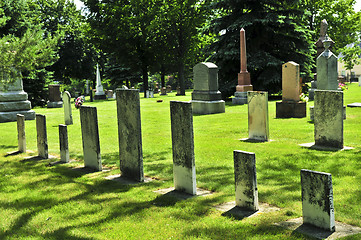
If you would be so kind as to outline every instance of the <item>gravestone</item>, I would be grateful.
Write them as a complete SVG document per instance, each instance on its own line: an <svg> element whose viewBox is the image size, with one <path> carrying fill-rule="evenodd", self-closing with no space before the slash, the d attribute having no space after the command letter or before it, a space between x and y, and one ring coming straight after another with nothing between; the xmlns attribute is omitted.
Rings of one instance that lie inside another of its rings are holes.
<svg viewBox="0 0 361 240"><path fill-rule="evenodd" d="M311 80L311 87L308 91L309 95L309 100L314 100L314 92L317 88L317 80L313 80L312 82ZM314 79L318 78L317 77L317 74L314 74Z"/></svg>
<svg viewBox="0 0 361 240"><path fill-rule="evenodd" d="M174 180L175 190L181 191L192 195L196 195L196 174L195 167L194 146L193 123L192 106L191 102L170 101L171 124L172 140L173 162L173 174Z"/></svg>
<svg viewBox="0 0 361 240"><path fill-rule="evenodd" d="M154 92L151 90L146 90L146 98L154 98Z"/></svg>
<svg viewBox="0 0 361 240"><path fill-rule="evenodd" d="M358 84L360 88L361 86L361 74L358 78Z"/></svg>
<svg viewBox="0 0 361 240"><path fill-rule="evenodd" d="M95 100L104 99L106 99L106 95L105 95L101 81L100 73L98 64L97 63L96 78L96 91L94 97Z"/></svg>
<svg viewBox="0 0 361 240"><path fill-rule="evenodd" d="M114 98L114 94L113 90L108 90L106 95L108 99L109 98Z"/></svg>
<svg viewBox="0 0 361 240"><path fill-rule="evenodd" d="M140 182L144 182L143 162L142 145L141 124L140 105L139 90L129 89L117 89L116 92L117 109L118 127L119 151L121 176L133 179Z"/></svg>
<svg viewBox="0 0 361 240"><path fill-rule="evenodd" d="M166 90L167 93L171 93L172 91L172 87L169 85L167 85Z"/></svg>
<svg viewBox="0 0 361 240"><path fill-rule="evenodd" d="M263 92L249 91L247 96L248 102L248 124L249 140L262 141L269 141L269 136L268 101L268 92Z"/></svg>
<svg viewBox="0 0 361 240"><path fill-rule="evenodd" d="M314 120L314 131L315 145L318 146L334 148L343 149L343 91L338 91L316 90L315 93Z"/></svg>
<svg viewBox="0 0 361 240"><path fill-rule="evenodd" d="M239 151L235 150L234 152L234 162L235 182L236 202L236 206L249 210L254 211L259 211L258 196L257 181L256 172L255 153L252 153L243 151Z"/></svg>
<svg viewBox="0 0 361 240"><path fill-rule="evenodd" d="M225 103L222 99L221 93L218 89L218 68L215 64L208 62L203 63L199 63L193 67L194 85L194 90L192 93L192 103L193 113L198 114L204 114L225 113Z"/></svg>
<svg viewBox="0 0 361 240"><path fill-rule="evenodd" d="M302 203L303 222L332 232L336 231L335 230L335 221L334 210L333 197L332 178L331 174L313 171L302 169L301 172Z"/></svg>
<svg viewBox="0 0 361 240"><path fill-rule="evenodd" d="M85 167L88 167L100 171L102 170L102 166L100 148L99 135L98 124L97 111L96 107L84 106L80 106L80 117L81 125L82 139L84 162Z"/></svg>
<svg viewBox="0 0 361 240"><path fill-rule="evenodd" d="M23 82L20 76L14 80L14 82L6 85L4 84L0 84L0 123L4 122L8 122L17 121L17 114L24 115L26 120L35 120L35 112L31 108L31 104L28 100L28 95L23 89Z"/></svg>
<svg viewBox="0 0 361 240"><path fill-rule="evenodd" d="M63 106L63 102L61 100L60 89L60 85L58 84L48 85L49 95L49 97L47 105L48 108L60 108Z"/></svg>
<svg viewBox="0 0 361 240"><path fill-rule="evenodd" d="M306 102L300 101L300 77L299 64L291 61L282 65L282 102L276 102L276 118L290 118L294 117L297 118L301 118L306 117Z"/></svg>
<svg viewBox="0 0 361 240"><path fill-rule="evenodd" d="M246 43L245 30L242 28L240 31L240 64L241 70L240 68L240 73L238 73L238 84L236 87L235 97L233 98L232 99L232 103L238 105L242 105L247 103L247 91L251 91L253 90L253 86L251 85L250 74L247 70L247 66L246 47Z"/></svg>
<svg viewBox="0 0 361 240"><path fill-rule="evenodd" d="M26 152L26 143L25 126L25 116L20 114L17 114L17 123L18 141L18 151L23 153Z"/></svg>
<svg viewBox="0 0 361 240"><path fill-rule="evenodd" d="M320 90L338 90L338 84L337 57L328 49L331 45L332 41L326 34L325 38L323 42L325 49L318 57L316 63L317 61L317 89Z"/></svg>
<svg viewBox="0 0 361 240"><path fill-rule="evenodd" d="M162 87L161 90L161 94L159 95L167 95L167 88L166 87Z"/></svg>
<svg viewBox="0 0 361 240"><path fill-rule="evenodd" d="M66 125L72 125L73 123L72 113L71 102L71 96L69 92L68 91L64 91L62 95L63 100L64 104L64 120Z"/></svg>
<svg viewBox="0 0 361 240"><path fill-rule="evenodd" d="M46 115L36 114L36 122L37 138L37 142L38 156L42 158L47 159L48 157L48 145L47 138L46 119Z"/></svg>
<svg viewBox="0 0 361 240"><path fill-rule="evenodd" d="M68 138L67 125L60 124L59 127L59 136L60 154L60 161L65 163L69 162L69 155Z"/></svg>

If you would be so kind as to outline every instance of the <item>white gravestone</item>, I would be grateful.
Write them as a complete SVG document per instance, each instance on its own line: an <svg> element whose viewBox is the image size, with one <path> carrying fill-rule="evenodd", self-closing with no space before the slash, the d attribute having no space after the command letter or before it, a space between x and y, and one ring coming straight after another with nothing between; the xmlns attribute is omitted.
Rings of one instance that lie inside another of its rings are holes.
<svg viewBox="0 0 361 240"><path fill-rule="evenodd" d="M259 211L258 196L257 181L256 172L256 168L255 153L253 153L242 151L234 151L234 162L235 182L236 204L239 207L244 208L248 210L255 211Z"/></svg>
<svg viewBox="0 0 361 240"><path fill-rule="evenodd" d="M60 161L65 163L69 162L69 155L68 138L67 125L64 125L60 124L59 127L59 137L60 153L60 157L61 157Z"/></svg>
<svg viewBox="0 0 361 240"><path fill-rule="evenodd" d="M194 146L193 124L192 107L192 103L190 102L170 101L171 123L172 141L173 163L173 174L174 180L175 190L182 191L192 195L196 195L196 173L195 169Z"/></svg>
<svg viewBox="0 0 361 240"><path fill-rule="evenodd" d="M331 174L313 171L302 169L301 172L302 203L303 222L333 232L335 231L335 220L333 198L332 178Z"/></svg>
<svg viewBox="0 0 361 240"><path fill-rule="evenodd" d="M63 92L62 96L64 107L64 120L66 125L72 125L73 123L72 113L71 102L71 96L69 92L68 91L64 91L66 92Z"/></svg>
<svg viewBox="0 0 361 240"><path fill-rule="evenodd" d="M269 130L268 107L268 92L263 92L249 91L247 96L248 106L248 125L249 139L259 141L269 141Z"/></svg>
<svg viewBox="0 0 361 240"><path fill-rule="evenodd" d="M84 106L80 106L80 117L81 123L82 139L83 147L84 163L85 167L88 167L100 171L102 170L102 166L100 148L99 135L98 124L97 111L96 107Z"/></svg>
<svg viewBox="0 0 361 240"><path fill-rule="evenodd" d="M96 78L96 90L94 98L95 100L102 99L106 99L106 95L105 95L101 81L100 73L98 64L97 63Z"/></svg>

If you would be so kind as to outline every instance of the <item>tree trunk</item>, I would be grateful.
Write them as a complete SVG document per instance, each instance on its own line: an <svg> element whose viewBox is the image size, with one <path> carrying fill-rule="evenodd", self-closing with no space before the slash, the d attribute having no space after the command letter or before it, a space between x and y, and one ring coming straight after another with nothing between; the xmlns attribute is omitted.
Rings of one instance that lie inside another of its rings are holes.
<svg viewBox="0 0 361 240"><path fill-rule="evenodd" d="M184 68L184 64L182 60L178 63L178 84L180 88L180 94L176 94L179 95L185 95L185 92L184 71L185 73Z"/></svg>
<svg viewBox="0 0 361 240"><path fill-rule="evenodd" d="M163 64L161 67L161 88L163 87L167 87L165 85L165 72Z"/></svg>
<svg viewBox="0 0 361 240"><path fill-rule="evenodd" d="M148 89L148 69L147 71L148 67L145 65L143 65L142 69L143 85L144 94L144 98L146 98L146 92Z"/></svg>

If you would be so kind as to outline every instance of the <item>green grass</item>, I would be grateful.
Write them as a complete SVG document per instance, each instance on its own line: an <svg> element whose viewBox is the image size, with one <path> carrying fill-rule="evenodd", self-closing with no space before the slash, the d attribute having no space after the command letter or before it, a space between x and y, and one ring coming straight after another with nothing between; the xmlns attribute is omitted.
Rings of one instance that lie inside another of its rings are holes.
<svg viewBox="0 0 361 240"><path fill-rule="evenodd" d="M344 123L344 144L356 148L348 151L319 151L302 148L297 144L313 142L313 124L309 122L309 118L297 119L275 119L275 101L269 101L270 138L274 141L263 143L255 143L243 142L238 139L248 137L247 112L247 105L237 106L226 103L226 113L194 117L195 155L198 187L214 191L214 195L179 201L169 196L156 194L154 190L173 186L172 177L172 161L169 102L173 100L190 101L190 91L187 96L177 97L173 94L149 99L141 98L142 133L145 176L157 179L151 182L127 186L103 178L108 175L119 174L116 105L114 100L91 102L84 103L97 107L102 161L111 171L105 172L85 173L71 168L83 166L79 111L73 108L74 124L68 127L71 158L76 159L74 163L52 166L48 164L54 160L24 160L24 156L36 156L36 140L35 121L26 121L27 149L33 151L25 154L6 156L6 152L17 151L17 138L16 123L0 123L0 239L309 239L303 235L274 226L273 223L302 216L300 176L300 169L307 169L331 173L333 178L335 212L336 220L361 227L361 124L361 108L347 108L347 119ZM233 150L242 150L256 153L259 200L281 208L279 212L266 213L254 218L240 220L223 216L213 206L234 200ZM47 115L47 122L49 153L59 158L58 124L63 124L63 109L46 109L36 108L35 112ZM361 102L361 88L352 83L344 96L344 103ZM360 239L360 234L346 239ZM161 104L155 101L163 98Z"/></svg>

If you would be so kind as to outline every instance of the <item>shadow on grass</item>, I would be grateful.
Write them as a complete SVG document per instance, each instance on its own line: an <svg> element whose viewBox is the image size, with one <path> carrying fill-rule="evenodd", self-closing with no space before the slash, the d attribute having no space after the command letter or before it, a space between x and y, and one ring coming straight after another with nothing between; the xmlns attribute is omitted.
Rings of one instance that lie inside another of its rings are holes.
<svg viewBox="0 0 361 240"><path fill-rule="evenodd" d="M7 149L16 148L19 146L11 145L0 145L0 149Z"/></svg>

